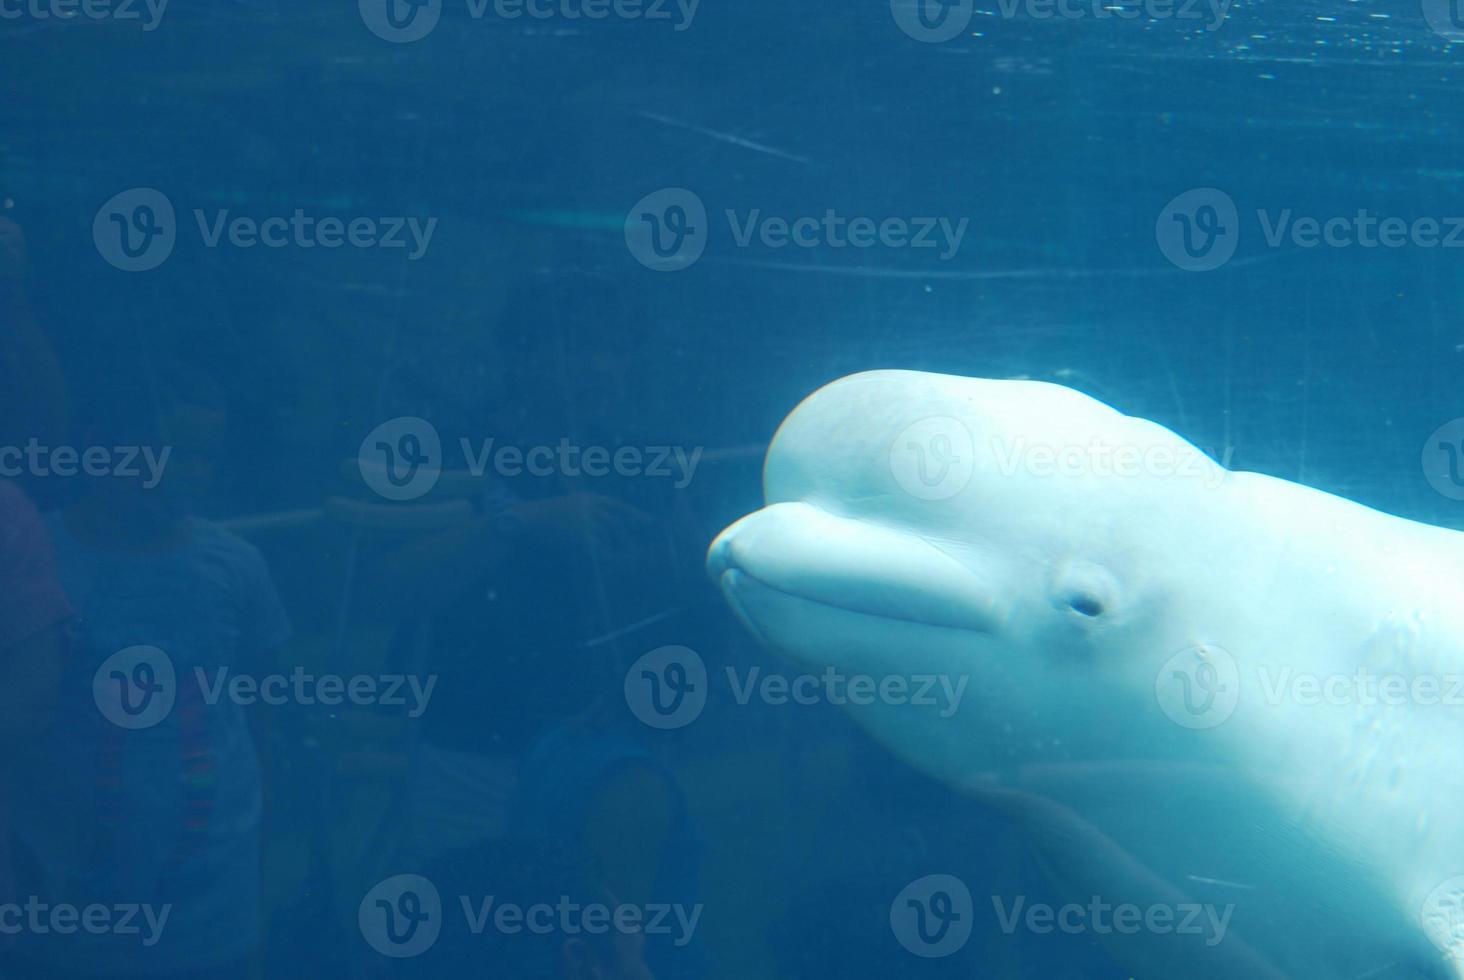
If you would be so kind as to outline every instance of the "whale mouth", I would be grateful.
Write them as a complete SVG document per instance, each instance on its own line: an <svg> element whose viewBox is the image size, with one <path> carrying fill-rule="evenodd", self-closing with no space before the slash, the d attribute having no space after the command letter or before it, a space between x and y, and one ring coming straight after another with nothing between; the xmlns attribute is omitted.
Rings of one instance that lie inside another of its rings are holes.
<svg viewBox="0 0 1464 980"><path fill-rule="evenodd" d="M723 531L708 550L707 569L745 623L766 642L767 636L749 606L761 600L807 603L846 613L909 624L995 634L1005 618L996 601L997 590L977 573L919 535L861 521L838 517L805 503L781 503L757 511Z"/></svg>
<svg viewBox="0 0 1464 980"><path fill-rule="evenodd" d="M788 591L769 584L740 568L728 568L723 570L717 580L724 597L745 627L767 646L772 644L755 611L773 604L824 610L869 620L876 620L913 626L984 633L993 633L989 623L972 619L958 622L952 617L921 616L913 612L889 610L874 611L849 602L827 601Z"/></svg>

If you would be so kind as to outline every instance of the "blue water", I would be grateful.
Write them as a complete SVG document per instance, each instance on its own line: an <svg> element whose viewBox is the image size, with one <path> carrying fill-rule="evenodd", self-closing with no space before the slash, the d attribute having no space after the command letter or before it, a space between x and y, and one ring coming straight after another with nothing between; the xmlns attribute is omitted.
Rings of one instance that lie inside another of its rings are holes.
<svg viewBox="0 0 1464 980"><path fill-rule="evenodd" d="M22 977L460 976L722 978L1125 977L1092 934L1004 934L986 922L960 947L925 957L891 923L891 902L923 875L955 875L984 904L993 887L1057 901L1019 834L998 815L904 766L825 697L736 696L748 678L797 676L734 621L701 566L712 536L761 504L760 456L783 416L819 385L854 371L886 367L1061 382L1169 427L1230 465L1296 480L1423 522L1464 528L1458 501L1421 456L1431 432L1461 413L1464 51L1447 36L1464 13L1438 3L1236 2L1220 15L1099 17L1091 3L1048 17L1042 4L735 3L517 6L204 0L81 6L0 0L0 627L5 853L0 859L0 975ZM595 930L560 906L663 914L657 928ZM1358 213L1409 224L1393 246L1359 244ZM514 925L513 913L554 907L543 930ZM1331 244L1296 227L1338 217Z"/></svg>

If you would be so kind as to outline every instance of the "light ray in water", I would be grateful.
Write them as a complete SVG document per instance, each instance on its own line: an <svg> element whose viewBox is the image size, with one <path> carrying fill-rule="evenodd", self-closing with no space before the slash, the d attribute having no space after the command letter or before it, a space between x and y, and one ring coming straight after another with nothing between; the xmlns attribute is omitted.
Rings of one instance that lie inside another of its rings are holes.
<svg viewBox="0 0 1464 980"><path fill-rule="evenodd" d="M1200 876L1191 874L1186 876L1189 880L1204 884L1208 884L1247 890L1254 890L1254 886L1219 879Z"/></svg>
<svg viewBox="0 0 1464 980"><path fill-rule="evenodd" d="M636 115L662 124L683 129L743 148L766 154L805 165L811 165L813 161L807 158L743 138L733 134L687 123L658 114L646 111L639 111Z"/></svg>
<svg viewBox="0 0 1464 980"><path fill-rule="evenodd" d="M593 649L654 624L668 619L682 611L682 606L674 606L583 642L582 647L589 649Z"/></svg>

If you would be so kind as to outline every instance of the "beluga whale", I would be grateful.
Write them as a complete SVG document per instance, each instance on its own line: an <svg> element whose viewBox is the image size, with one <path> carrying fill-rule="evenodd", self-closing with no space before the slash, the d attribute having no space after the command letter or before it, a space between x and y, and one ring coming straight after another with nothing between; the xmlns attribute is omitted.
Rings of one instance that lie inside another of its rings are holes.
<svg viewBox="0 0 1464 980"><path fill-rule="evenodd" d="M804 667L882 678L928 674L969 681L958 710L879 697L845 705L857 721L903 760L1000 810L1019 826L1056 894L1085 908L1131 906L1144 914L1127 924L1086 925L1111 959L1137 979L1464 980L1464 533L1413 522L1286 479L1228 469L1177 434L1059 384L875 370L836 380L807 397L783 422L765 455L764 506L731 525L711 543L707 568L739 620L764 646ZM977 919L1010 913L1016 896L986 895L970 881ZM1181 929L1181 909L1206 909L1194 928Z"/></svg>

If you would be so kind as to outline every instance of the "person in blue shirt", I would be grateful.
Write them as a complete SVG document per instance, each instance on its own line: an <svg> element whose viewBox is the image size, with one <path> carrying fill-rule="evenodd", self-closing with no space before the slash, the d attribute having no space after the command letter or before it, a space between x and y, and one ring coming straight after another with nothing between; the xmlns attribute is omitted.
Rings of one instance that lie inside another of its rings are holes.
<svg viewBox="0 0 1464 980"><path fill-rule="evenodd" d="M16 937L14 975L69 978L225 978L246 976L259 936L258 916L262 782L255 730L243 704L205 693L222 668L234 673L267 671L290 631L263 557L251 545L189 511L187 481L206 476L223 400L204 372L181 366L155 373L147 362L112 362L116 375L93 381L82 393L78 445L173 447L173 458L159 483L117 475L88 477L67 505L46 518L62 587L78 614L69 666L61 682L56 722L39 741L14 811L19 889L52 905L139 907L140 935L119 930L23 933ZM118 680L97 673L115 653L141 646L161 651L171 671L173 703L165 716L142 728L124 728L106 715L98 689Z"/></svg>

